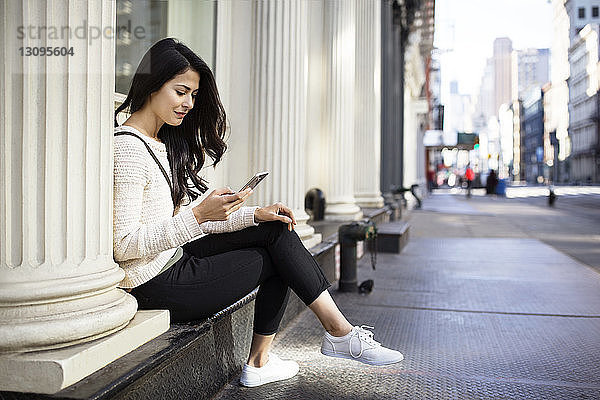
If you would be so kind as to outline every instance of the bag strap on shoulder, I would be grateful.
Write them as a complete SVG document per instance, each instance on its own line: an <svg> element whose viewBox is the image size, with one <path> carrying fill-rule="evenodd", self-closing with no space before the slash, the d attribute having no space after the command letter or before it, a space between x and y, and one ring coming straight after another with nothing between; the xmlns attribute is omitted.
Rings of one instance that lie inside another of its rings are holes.
<svg viewBox="0 0 600 400"><path fill-rule="evenodd" d="M166 180L169 187L174 206L176 208L175 202L173 198L174 193L172 184L170 179L164 168L148 144L144 139L137 135L131 132L125 131L115 132L113 136L128 135L133 136L139 139L145 146L147 150L150 154L160 169L163 175Z"/></svg>

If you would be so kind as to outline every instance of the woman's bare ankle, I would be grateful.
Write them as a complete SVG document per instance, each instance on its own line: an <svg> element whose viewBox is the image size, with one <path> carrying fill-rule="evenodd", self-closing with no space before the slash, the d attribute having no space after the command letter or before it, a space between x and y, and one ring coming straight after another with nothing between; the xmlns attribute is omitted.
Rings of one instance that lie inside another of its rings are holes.
<svg viewBox="0 0 600 400"><path fill-rule="evenodd" d="M326 331L331 335L335 337L341 337L346 335L351 332L352 328L353 327L343 327L345 328L329 329Z"/></svg>
<svg viewBox="0 0 600 400"><path fill-rule="evenodd" d="M263 353L265 354L259 354L252 356L251 355L248 359L247 364L253 367L260 368L264 366L268 361L269 357L268 358L268 353Z"/></svg>

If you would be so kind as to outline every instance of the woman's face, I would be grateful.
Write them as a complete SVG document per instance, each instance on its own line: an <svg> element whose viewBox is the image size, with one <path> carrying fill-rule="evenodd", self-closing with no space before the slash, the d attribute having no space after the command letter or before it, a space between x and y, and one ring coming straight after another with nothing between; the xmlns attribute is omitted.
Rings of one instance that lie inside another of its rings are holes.
<svg viewBox="0 0 600 400"><path fill-rule="evenodd" d="M187 71L176 76L167 82L156 92L150 94L149 107L165 124L176 126L180 125L187 114L193 107L196 96L198 91L200 76L196 71L189 69Z"/></svg>

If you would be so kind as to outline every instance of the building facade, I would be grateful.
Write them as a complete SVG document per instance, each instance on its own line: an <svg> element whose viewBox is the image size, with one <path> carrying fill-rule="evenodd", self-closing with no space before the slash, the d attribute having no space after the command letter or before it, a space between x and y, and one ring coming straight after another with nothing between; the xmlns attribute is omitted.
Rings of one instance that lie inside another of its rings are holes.
<svg viewBox="0 0 600 400"><path fill-rule="evenodd" d="M517 80L518 78L518 90L519 98L523 99L527 97L529 92L538 90L543 86L550 81L550 49L540 49L530 48L523 50L519 50L516 52L518 67Z"/></svg>
<svg viewBox="0 0 600 400"><path fill-rule="evenodd" d="M494 39L493 50L494 80L494 115L497 116L499 108L503 104L507 104L512 101L514 96L513 89L513 79L515 79L513 72L513 53L512 42L508 37Z"/></svg>
<svg viewBox="0 0 600 400"><path fill-rule="evenodd" d="M588 182L600 182L600 137L598 119L598 40L598 28L600 21L600 0L568 0L563 4L569 19L569 42L568 59L570 70L567 82L569 93L569 134L570 153L568 161L568 176L570 181L583 183Z"/></svg>
<svg viewBox="0 0 600 400"><path fill-rule="evenodd" d="M544 182L544 124L543 95L541 88L537 93L533 93L529 98L523 101L523 123L521 135L521 149L522 159L519 167L524 171L524 177L528 184L540 184Z"/></svg>
<svg viewBox="0 0 600 400"><path fill-rule="evenodd" d="M569 135L569 88L567 82L570 74L569 55L570 40L569 35L570 22L565 6L565 0L553 0L553 36L551 50L551 67L550 86L545 96L545 129L551 139L549 151L552 155L552 172L551 177L554 182L569 182L569 166L571 150L571 141Z"/></svg>
<svg viewBox="0 0 600 400"><path fill-rule="evenodd" d="M569 39L571 43L577 40L578 33L588 24L596 24L600 23L600 0L562 0L569 20ZM560 6L560 2L559 0L557 5Z"/></svg>
<svg viewBox="0 0 600 400"><path fill-rule="evenodd" d="M599 86L598 77L598 49L599 43L598 38L599 24L588 24L573 37L569 50L570 75L567 81L569 92L569 133L571 144L571 150L569 166L569 177L571 181L586 183L600 182L599 133L600 126L598 120L598 90Z"/></svg>

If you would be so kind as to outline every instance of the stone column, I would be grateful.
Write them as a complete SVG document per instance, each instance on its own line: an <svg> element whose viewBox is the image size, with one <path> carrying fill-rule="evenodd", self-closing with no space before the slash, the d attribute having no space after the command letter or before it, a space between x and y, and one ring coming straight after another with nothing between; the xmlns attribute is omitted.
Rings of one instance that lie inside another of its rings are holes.
<svg viewBox="0 0 600 400"><path fill-rule="evenodd" d="M280 1L255 1L253 9L253 42L256 48L252 55L251 120L252 153L250 157L251 171L270 171L267 183L259 185L253 196L259 204L269 204L280 201L292 208L298 223L296 230L307 248L321 242L321 234L315 234L314 229L306 223L309 217L304 210L304 198L305 186L304 171L305 155L302 150L305 146L306 126L307 70L307 46L306 3L292 0Z"/></svg>
<svg viewBox="0 0 600 400"><path fill-rule="evenodd" d="M324 7L324 18L325 68L324 80L325 94L325 104L323 116L323 133L326 146L325 170L328 174L325 188L326 204L325 216L326 220L354 220L362 217L362 213L354 198L354 171L355 167L354 152L354 123L355 57L355 1L326 1Z"/></svg>
<svg viewBox="0 0 600 400"><path fill-rule="evenodd" d="M0 48L3 61L0 65L0 238L0 354L0 389L51 393L79 379L117 357L113 347L107 356L90 353L102 361L83 360L70 371L62 370L70 361L52 361L52 352L29 353L43 355L44 362L32 356L20 357L18 352L60 348L104 337L124 328L136 314L137 304L132 296L116 287L125 274L113 260L112 199L113 138L112 133L115 52L114 40L98 37L53 39L46 36L49 31L36 31L41 27L113 27L114 2L69 0L52 2L33 0L13 1L0 1L3 14L3 33ZM19 48L28 46L72 49L73 55L21 56ZM33 26L35 31L19 34L19 26ZM133 340L128 351L144 342Z"/></svg>
<svg viewBox="0 0 600 400"><path fill-rule="evenodd" d="M356 0L356 60L355 83L355 140L354 157L356 161L355 174L355 198L359 206L377 208L383 207L384 201L380 191L381 117L381 2L369 0Z"/></svg>
<svg viewBox="0 0 600 400"><path fill-rule="evenodd" d="M393 206L397 204L396 198L392 192L393 188L403 185L403 168L404 103L404 52L406 41L402 27L402 5L395 1L387 0L381 3L382 33L382 87L381 122L382 126L381 145L381 182L380 186L386 203Z"/></svg>

